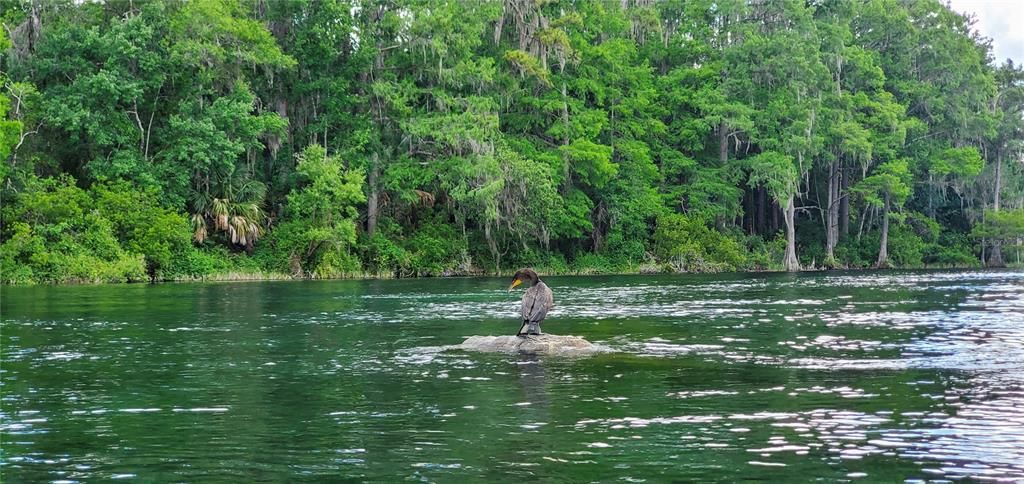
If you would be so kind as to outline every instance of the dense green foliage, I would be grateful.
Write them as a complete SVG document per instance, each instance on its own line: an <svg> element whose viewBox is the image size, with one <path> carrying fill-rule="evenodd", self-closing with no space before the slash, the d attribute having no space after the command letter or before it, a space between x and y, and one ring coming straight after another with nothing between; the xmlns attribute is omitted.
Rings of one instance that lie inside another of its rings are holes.
<svg viewBox="0 0 1024 484"><path fill-rule="evenodd" d="M405 276L507 270L524 264L557 271L797 269L835 267L1001 264L1019 261L1023 235L1018 218L1024 207L1024 70L1010 62L996 64L986 40L969 33L971 22L935 0L803 1L628 0L624 2L383 0L268 1L256 0L57 2L1 0L0 121L2 278L4 282L105 281L202 277L226 273L277 273L300 277L335 277L363 273Z"/></svg>

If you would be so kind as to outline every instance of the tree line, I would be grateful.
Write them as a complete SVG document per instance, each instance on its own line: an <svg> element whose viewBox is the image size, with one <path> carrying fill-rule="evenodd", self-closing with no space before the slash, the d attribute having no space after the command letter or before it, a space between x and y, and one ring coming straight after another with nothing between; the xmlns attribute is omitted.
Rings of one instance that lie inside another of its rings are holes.
<svg viewBox="0 0 1024 484"><path fill-rule="evenodd" d="M0 0L0 160L0 260L4 283L154 280L260 273L322 278L361 274L416 276L502 271L527 264L553 272L770 270L812 268L1006 265L1019 262L1024 228L1024 69L992 58L990 41L972 32L973 21L935 0L614 0L328 0L76 1Z"/></svg>

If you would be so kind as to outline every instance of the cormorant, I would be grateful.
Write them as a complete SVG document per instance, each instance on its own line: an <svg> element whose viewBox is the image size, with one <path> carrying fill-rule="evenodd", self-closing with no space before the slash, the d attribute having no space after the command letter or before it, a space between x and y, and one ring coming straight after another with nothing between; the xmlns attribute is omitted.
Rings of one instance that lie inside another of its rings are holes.
<svg viewBox="0 0 1024 484"><path fill-rule="evenodd" d="M526 290L522 299L521 314L523 323L516 336L522 336L523 327L527 328L527 335L541 335L540 323L545 319L547 313L554 305L552 291L539 277L537 273L531 269L521 269L515 273L514 278L509 288L510 291L525 281L529 281L530 287Z"/></svg>

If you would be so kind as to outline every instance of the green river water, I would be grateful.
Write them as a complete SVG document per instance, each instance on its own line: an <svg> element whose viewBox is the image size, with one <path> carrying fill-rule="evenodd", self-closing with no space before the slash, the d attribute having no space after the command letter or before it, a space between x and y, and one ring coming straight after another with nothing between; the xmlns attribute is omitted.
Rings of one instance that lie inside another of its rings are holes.
<svg viewBox="0 0 1024 484"><path fill-rule="evenodd" d="M142 482L427 481L635 482L764 480L889 481L974 478L1024 481L1024 271L878 272L692 276L549 277L557 305L542 327L547 333L579 335L616 352L576 359L469 353L443 349L471 335L515 333L518 292L507 293L507 278L466 278L377 281L269 282L3 288L0 375L0 478L5 482L137 480Z"/></svg>

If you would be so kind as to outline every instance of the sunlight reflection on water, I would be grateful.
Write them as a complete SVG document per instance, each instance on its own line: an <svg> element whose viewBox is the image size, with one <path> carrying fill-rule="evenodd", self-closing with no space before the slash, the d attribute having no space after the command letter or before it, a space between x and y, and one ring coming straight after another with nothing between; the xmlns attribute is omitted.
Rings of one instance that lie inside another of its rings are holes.
<svg viewBox="0 0 1024 484"><path fill-rule="evenodd" d="M836 371L897 371L911 369L953 370L964 373L962 384L947 388L943 395L922 395L942 401L948 411L927 413L879 411L874 414L826 408L806 412L581 419L575 424L578 431L597 425L609 432L660 425L702 425L702 432L744 432L721 422L769 419L772 427L793 434L788 438L775 435L761 446L745 449L766 459L783 452L804 455L816 447L827 453L827 459L858 460L877 455L916 460L930 476L1024 479L1024 283L1024 273L1007 273L979 288L969 282L993 278L989 273L933 274L905 276L884 275L823 277L811 282L800 280L798 291L813 291L815 287L873 288L893 292L926 291L945 295L952 291L972 291L971 295L940 310L894 312L892 299L857 301L846 295L834 295L828 299L761 299L700 297L704 294L748 293L752 288L768 289L761 283L711 284L689 288L689 296L672 287L644 285L577 289L559 294L565 300L554 313L579 318L696 317L708 322L718 319L741 320L760 314L769 318L741 322L733 328L775 326L780 312L786 321L801 321L788 339L777 342L791 351L788 357L760 348L748 338L721 337L713 344L675 342L659 337L637 342L627 336L601 341L623 352L652 357L704 356L725 364L752 364ZM844 399L875 399L881 395L856 388L817 386L767 389L795 397L804 394L831 394ZM439 308L466 316L483 313L500 318L503 307L499 304L470 306L449 303ZM735 396L746 391L708 390L671 392L669 396L681 399ZM877 339L864 339L840 334L848 327L887 331ZM894 302L898 305L914 305L915 298L908 296ZM751 465L786 465L781 463L751 461ZM611 447L598 441L587 447ZM798 283L780 283L781 289ZM851 472L851 478L868 474ZM775 306L786 308L776 313Z"/></svg>

